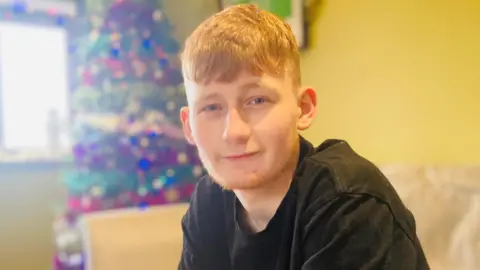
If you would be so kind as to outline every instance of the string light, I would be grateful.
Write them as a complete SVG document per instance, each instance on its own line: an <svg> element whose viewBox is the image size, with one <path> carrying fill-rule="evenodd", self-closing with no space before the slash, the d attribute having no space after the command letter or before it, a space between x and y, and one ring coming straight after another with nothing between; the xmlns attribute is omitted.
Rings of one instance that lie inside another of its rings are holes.
<svg viewBox="0 0 480 270"><path fill-rule="evenodd" d="M138 206L140 210L146 210L149 206L150 205L146 202L142 201L143 202L140 202Z"/></svg>
<svg viewBox="0 0 480 270"><path fill-rule="evenodd" d="M162 14L161 10L158 10L158 9L154 11L153 14L153 18L155 21L159 21L163 18L163 14Z"/></svg>
<svg viewBox="0 0 480 270"><path fill-rule="evenodd" d="M165 193L165 197L168 202L173 202L178 201L179 197L180 197L179 193L174 189L168 189Z"/></svg>
<svg viewBox="0 0 480 270"><path fill-rule="evenodd" d="M161 58L159 61L159 65L160 69L164 69L168 67L168 60L165 58Z"/></svg>
<svg viewBox="0 0 480 270"><path fill-rule="evenodd" d="M51 8L50 7L47 11L47 15L48 14L52 16L56 15L57 13L57 11L55 9Z"/></svg>
<svg viewBox="0 0 480 270"><path fill-rule="evenodd" d="M148 194L148 192L147 188L143 187L140 187L138 190L139 197L140 196L142 197Z"/></svg>
<svg viewBox="0 0 480 270"><path fill-rule="evenodd" d="M144 39L142 45L143 43L143 47L148 50L149 49L151 48L151 40L147 39Z"/></svg>
<svg viewBox="0 0 480 270"><path fill-rule="evenodd" d="M142 171L146 171L150 169L151 163L148 159L140 159L138 163L139 170L140 168Z"/></svg>
<svg viewBox="0 0 480 270"><path fill-rule="evenodd" d="M111 48L110 53L111 57L114 58L119 58L120 54L120 50L119 49L114 47L115 48Z"/></svg>
<svg viewBox="0 0 480 270"><path fill-rule="evenodd" d="M13 5L12 4L12 9L13 13L17 14L26 13L27 9L27 7L25 3L19 1L15 1Z"/></svg>
<svg viewBox="0 0 480 270"><path fill-rule="evenodd" d="M65 18L63 16L60 16L56 17L56 25L60 26L64 26L66 22Z"/></svg>

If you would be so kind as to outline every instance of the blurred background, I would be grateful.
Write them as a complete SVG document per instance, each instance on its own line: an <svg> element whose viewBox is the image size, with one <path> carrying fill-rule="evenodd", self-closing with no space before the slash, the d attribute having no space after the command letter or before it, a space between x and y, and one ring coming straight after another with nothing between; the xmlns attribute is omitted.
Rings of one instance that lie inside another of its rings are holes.
<svg viewBox="0 0 480 270"><path fill-rule="evenodd" d="M301 57L303 83L316 89L319 100L319 112L315 125L303 134L316 145L329 137L345 139L361 154L376 163L387 175L416 216L420 235L434 269L480 269L480 45L480 1L344 0L219 1L215 0L142 0L24 1L0 0L0 269L10 270L65 269L174 269L181 244L180 219L197 178L204 172L193 148L187 145L179 128L178 110L185 102L178 57L184 39L204 19L226 6L239 2L256 2L290 22L302 48Z"/></svg>

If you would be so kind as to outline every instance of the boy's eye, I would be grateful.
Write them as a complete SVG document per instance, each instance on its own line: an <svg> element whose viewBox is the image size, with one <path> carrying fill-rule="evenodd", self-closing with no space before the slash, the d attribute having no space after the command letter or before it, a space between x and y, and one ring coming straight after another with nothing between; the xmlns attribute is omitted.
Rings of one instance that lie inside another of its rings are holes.
<svg viewBox="0 0 480 270"><path fill-rule="evenodd" d="M255 105L262 104L266 102L266 99L264 98L255 98L251 100L250 99L249 104Z"/></svg>
<svg viewBox="0 0 480 270"><path fill-rule="evenodd" d="M220 106L215 104L210 104L212 105L208 105L202 108L202 111L215 111L220 109Z"/></svg>

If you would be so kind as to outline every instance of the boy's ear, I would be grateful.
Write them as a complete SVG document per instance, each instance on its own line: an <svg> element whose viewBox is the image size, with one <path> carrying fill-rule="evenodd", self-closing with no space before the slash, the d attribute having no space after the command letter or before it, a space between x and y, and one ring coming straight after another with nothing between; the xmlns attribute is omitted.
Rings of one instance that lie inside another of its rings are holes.
<svg viewBox="0 0 480 270"><path fill-rule="evenodd" d="M302 131L310 127L316 114L317 110L317 99L315 90L312 88L304 88L299 91L298 101L299 115L297 122L297 129Z"/></svg>
<svg viewBox="0 0 480 270"><path fill-rule="evenodd" d="M182 107L180 111L180 118L182 123L183 131L185 135L186 139L190 144L195 145L194 139L192 133L191 127L190 125L189 114L190 112L188 107Z"/></svg>

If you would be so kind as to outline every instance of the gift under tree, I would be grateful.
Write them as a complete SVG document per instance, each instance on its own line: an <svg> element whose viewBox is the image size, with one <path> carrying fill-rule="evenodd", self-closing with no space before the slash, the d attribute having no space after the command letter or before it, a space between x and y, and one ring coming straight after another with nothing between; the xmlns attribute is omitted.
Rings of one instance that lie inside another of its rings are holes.
<svg viewBox="0 0 480 270"><path fill-rule="evenodd" d="M194 182L203 172L194 147L188 145L183 136L178 117L179 108L186 103L181 74L174 62L180 47L171 34L172 28L158 3L125 1L116 1L103 16L89 16L89 33L78 40L72 62L80 63L72 95L74 146L74 155L75 169L67 173L66 180L69 193L68 207L75 214L115 208L152 205L187 201L193 189Z"/></svg>

